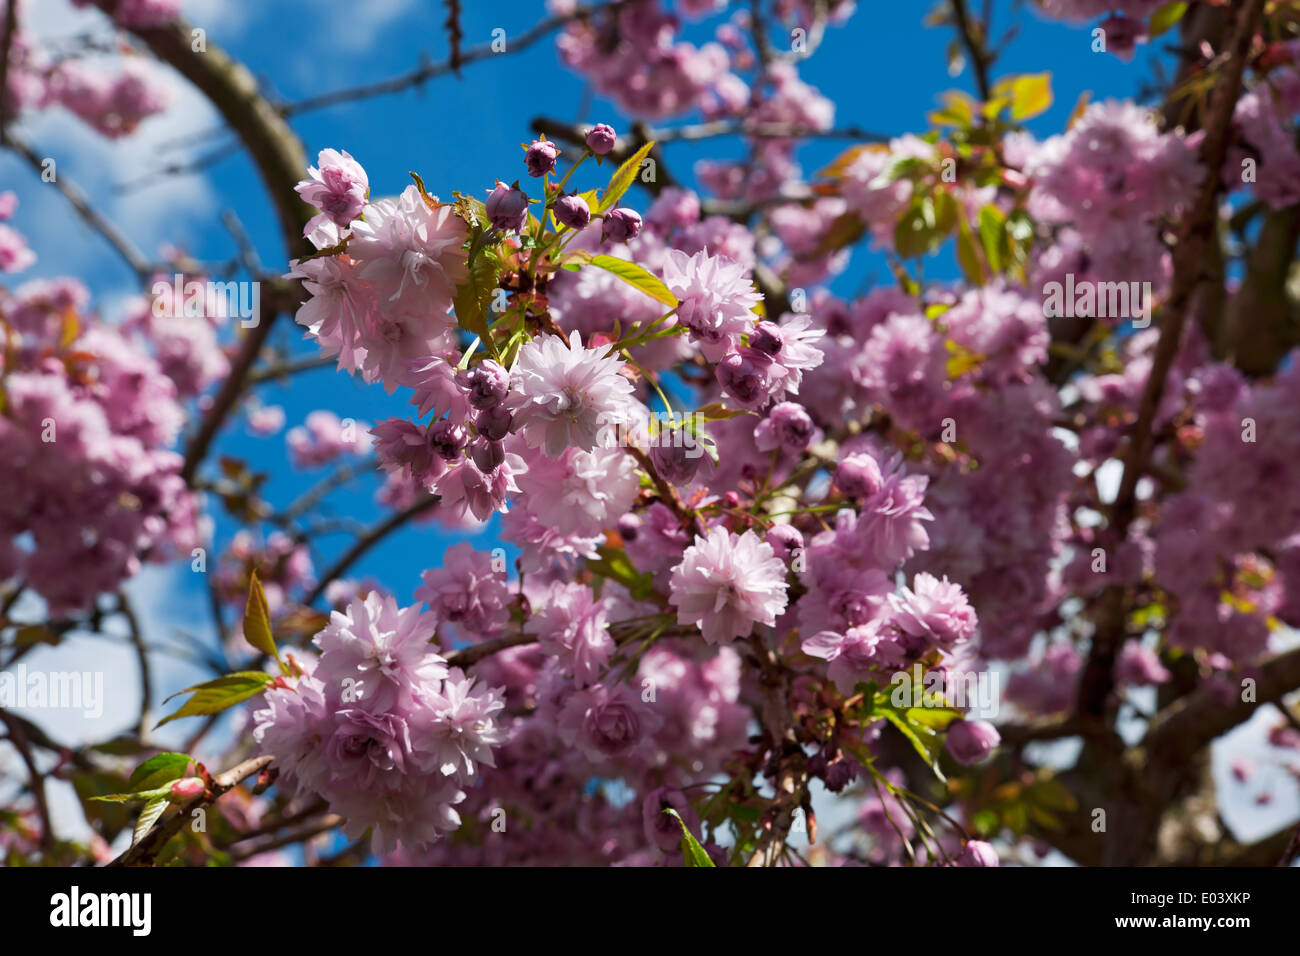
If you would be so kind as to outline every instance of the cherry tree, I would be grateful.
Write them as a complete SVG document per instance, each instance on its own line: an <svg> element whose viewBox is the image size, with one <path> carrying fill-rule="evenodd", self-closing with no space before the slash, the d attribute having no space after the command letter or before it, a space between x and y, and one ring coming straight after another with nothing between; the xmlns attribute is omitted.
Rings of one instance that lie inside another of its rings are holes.
<svg viewBox="0 0 1300 956"><path fill-rule="evenodd" d="M1037 863L1054 851L1080 864L1277 864L1300 854L1293 825L1251 844L1224 834L1209 745L1257 717L1276 766L1297 773L1300 597L1300 376L1293 258L1300 235L1300 3L1047 0L1017 14L1077 23L1079 43L1128 61L1141 44L1170 44L1176 72L1140 102L1081 98L1066 127L1041 139L1027 128L1055 98L1051 72L1006 74L996 5L942 0L925 22L951 34L950 65L970 89L943 92L911 133L836 126L835 102L800 76L830 32L871 29L847 0L553 0L532 24L471 42L459 2L446 2L446 56L393 76L287 103L267 91L170 0L95 0L116 67L35 41L8 0L0 34L0 137L129 267L140 293L110 318L78 280L20 281L39 254L14 225L0 223L0 442L0 677L3 740L16 756L0 849L21 862L741 865ZM282 234L282 249L258 254L233 217L230 264L140 251L23 133L29 115L63 109L110 141L131 136L165 107L179 81L203 94L257 170ZM396 196L375 194L365 141L337 142L309 157L293 124L302 116L492 69L500 58L541 43L619 111L594 122L535 116L523 147L473 181L449 181L431 150ZM114 739L58 742L14 701L24 657L73 632L125 636L137 653L144 688L136 727ZM126 586L146 563L188 565L207 591L218 649L192 648L211 674L164 706L149 691L156 655ZM298 497L275 501L257 464L220 452L231 424L277 435L286 419L261 393L324 367L388 398L389 418L363 423L324 406L285 433L284 471L300 476ZM474 537L405 554L406 581L363 578L354 566L401 528ZM58 838L47 793L50 781L71 782L94 834L88 842ZM889 278L845 298L829 291L867 255L883 257ZM810 142L836 140L840 155L815 172L799 162ZM666 162L666 143L696 150L693 177ZM358 487L373 493L380 520L356 520ZM17 222L21 192L3 192L0 219ZM187 729L178 750L158 745L160 726ZM709 154L722 141L742 144L740 159Z"/></svg>

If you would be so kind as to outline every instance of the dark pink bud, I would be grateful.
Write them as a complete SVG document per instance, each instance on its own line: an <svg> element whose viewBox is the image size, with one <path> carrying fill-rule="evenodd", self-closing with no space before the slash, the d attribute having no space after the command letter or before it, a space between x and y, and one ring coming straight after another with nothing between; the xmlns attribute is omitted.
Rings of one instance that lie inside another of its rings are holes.
<svg viewBox="0 0 1300 956"><path fill-rule="evenodd" d="M468 442L468 433L464 426L448 419L441 419L429 425L428 436L429 444L440 457L447 461L454 461L460 457Z"/></svg>
<svg viewBox="0 0 1300 956"><path fill-rule="evenodd" d="M525 161L531 176L540 177L552 171L555 167L559 154L559 150L554 143L543 139L532 142L526 149Z"/></svg>
<svg viewBox="0 0 1300 956"><path fill-rule="evenodd" d="M624 541L634 541L638 534L643 523L642 519L637 515L628 513L618 518L617 529L620 536Z"/></svg>
<svg viewBox="0 0 1300 956"><path fill-rule="evenodd" d="M585 201L579 196L575 194L568 194L557 199L553 207L554 215L558 222L572 229L583 229L590 223L591 217L590 209Z"/></svg>
<svg viewBox="0 0 1300 956"><path fill-rule="evenodd" d="M752 348L769 355L775 356L780 352L783 345L783 340L780 327L771 322L763 321L757 324L749 336L749 343Z"/></svg>
<svg viewBox="0 0 1300 956"><path fill-rule="evenodd" d="M604 124L597 124L588 134L586 138L586 145L595 155L605 155L612 151L616 143L616 134L611 126Z"/></svg>
<svg viewBox="0 0 1300 956"><path fill-rule="evenodd" d="M767 356L752 349L743 348L736 352L726 355L718 365L715 374L720 386L743 408L754 409L764 404L769 398L768 368L771 363Z"/></svg>
<svg viewBox="0 0 1300 956"><path fill-rule="evenodd" d="M775 524L766 532L765 541L771 546L778 557L788 560L796 550L801 550L804 546L803 536L798 529L789 524Z"/></svg>
<svg viewBox="0 0 1300 956"><path fill-rule="evenodd" d="M508 186L502 182L498 181L495 188L490 192L485 202L486 212L494 227L505 231L522 232L527 221L528 209L528 198L521 190Z"/></svg>
<svg viewBox="0 0 1300 956"><path fill-rule="evenodd" d="M607 242L624 242L638 235L642 227L642 219L638 213L631 209L618 208L606 213L603 218L602 241Z"/></svg>
<svg viewBox="0 0 1300 956"><path fill-rule="evenodd" d="M461 370L456 373L456 383L466 390L468 403L476 409L485 409L498 405L504 400L509 388L509 373L498 363L491 359L485 359L470 368Z"/></svg>
<svg viewBox="0 0 1300 956"><path fill-rule="evenodd" d="M512 413L502 405L498 405L482 410L475 421L475 425L480 435L492 441L499 441L503 439L509 434L512 422Z"/></svg>
<svg viewBox="0 0 1300 956"><path fill-rule="evenodd" d="M490 441L482 436L473 440L469 446L469 455L481 472L487 474L493 472L504 460L504 446L498 441Z"/></svg>

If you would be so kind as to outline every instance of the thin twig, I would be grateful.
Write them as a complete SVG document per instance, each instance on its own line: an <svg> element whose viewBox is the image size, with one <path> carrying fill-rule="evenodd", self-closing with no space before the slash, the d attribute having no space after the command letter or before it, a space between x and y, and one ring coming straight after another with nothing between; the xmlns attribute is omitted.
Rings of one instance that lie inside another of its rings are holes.
<svg viewBox="0 0 1300 956"><path fill-rule="evenodd" d="M31 752L24 726L4 709L0 707L0 719L6 726L10 740L19 754L28 771L29 777L29 788L33 795L42 824L41 846L48 849L53 845L54 837L52 819L45 791L45 779L39 770Z"/></svg>
<svg viewBox="0 0 1300 956"><path fill-rule="evenodd" d="M143 285L155 268L126 236L92 207L85 193L62 172L58 172L51 182L73 207L83 221L104 238L128 265ZM25 159L38 175L44 175L46 160L21 138L10 131L6 134L5 145Z"/></svg>
<svg viewBox="0 0 1300 956"><path fill-rule="evenodd" d="M423 86L432 79L456 72L460 67L506 53L513 53L532 45L550 33L575 20L587 17L604 10L616 10L631 0L614 0L610 2L581 6L568 13L547 17L516 37L505 39L504 51L499 51L493 41L465 49L457 58L435 63L423 64L415 69L380 81L332 91L291 103L281 104L278 109L283 116L288 117L346 103L388 95Z"/></svg>
<svg viewBox="0 0 1300 956"><path fill-rule="evenodd" d="M343 576L354 563L389 534L401 527L408 520L435 505L442 499L436 495L425 495L413 504L387 518L373 527L357 539L347 551L327 570L304 600L304 605L311 605L323 594L331 582Z"/></svg>
<svg viewBox="0 0 1300 956"><path fill-rule="evenodd" d="M127 623L129 636L137 655L141 684L141 698L136 729L136 736L143 741L148 733L148 720L152 705L151 671L148 656L148 649L142 634L139 621L132 604L124 591L118 591L118 610Z"/></svg>

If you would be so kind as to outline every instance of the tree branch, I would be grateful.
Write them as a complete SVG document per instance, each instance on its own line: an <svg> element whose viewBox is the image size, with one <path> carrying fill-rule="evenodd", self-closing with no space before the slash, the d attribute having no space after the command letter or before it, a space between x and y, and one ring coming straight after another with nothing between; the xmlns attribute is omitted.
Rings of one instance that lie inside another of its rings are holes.
<svg viewBox="0 0 1300 956"><path fill-rule="evenodd" d="M131 269L139 282L143 285L155 268L127 237L92 207L85 193L63 173L58 173L51 182L55 187L69 202L82 220L108 242ZM45 170L45 160L30 145L10 131L5 134L5 144L24 159L40 176Z"/></svg>
<svg viewBox="0 0 1300 956"><path fill-rule="evenodd" d="M107 865L111 867L149 865L168 841L181 830L192 817L193 811L211 804L246 779L259 773L273 762L274 755L261 755L244 761L213 779L206 792L190 800L157 824L139 841Z"/></svg>

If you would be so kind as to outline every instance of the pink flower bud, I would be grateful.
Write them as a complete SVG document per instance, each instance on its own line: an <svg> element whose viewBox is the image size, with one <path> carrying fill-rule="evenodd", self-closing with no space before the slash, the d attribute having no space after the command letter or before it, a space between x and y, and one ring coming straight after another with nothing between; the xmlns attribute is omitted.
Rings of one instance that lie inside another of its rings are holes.
<svg viewBox="0 0 1300 956"><path fill-rule="evenodd" d="M559 152L555 144L545 139L533 141L526 150L525 161L531 176L540 177L552 171L555 167Z"/></svg>
<svg viewBox="0 0 1300 956"><path fill-rule="evenodd" d="M173 782L170 788L169 799L175 803L184 803L204 793L206 788L204 783L199 777L189 777Z"/></svg>
<svg viewBox="0 0 1300 956"><path fill-rule="evenodd" d="M603 220L602 235L602 242L624 242L639 235L642 225L641 216L634 210L619 208L606 213Z"/></svg>
<svg viewBox="0 0 1300 956"><path fill-rule="evenodd" d="M863 452L846 456L836 470L835 483L846 496L853 498L867 498L875 494L880 488L883 482L883 476L879 465L873 457Z"/></svg>
<svg viewBox="0 0 1300 956"><path fill-rule="evenodd" d="M962 867L995 867L999 866L998 854L991 844L983 841L973 840L967 842L961 853L955 860L955 865Z"/></svg>
<svg viewBox="0 0 1300 956"><path fill-rule="evenodd" d="M611 126L604 124L597 124L588 134L586 138L586 145L595 155L605 155L612 151L616 143L616 134Z"/></svg>
<svg viewBox="0 0 1300 956"><path fill-rule="evenodd" d="M1000 744L1000 736L996 728L988 721L976 721L958 720L949 725L947 732L946 745L949 752L957 762L963 766L970 766L983 760Z"/></svg>
<svg viewBox="0 0 1300 956"><path fill-rule="evenodd" d="M554 216L562 224L574 229L583 229L590 223L591 215L588 205L582 198L573 194L560 197L554 204Z"/></svg>
<svg viewBox="0 0 1300 956"><path fill-rule="evenodd" d="M508 186L499 180L495 187L489 194L485 202L486 212L494 227L505 231L522 232L527 221L528 209L528 198L521 190Z"/></svg>

